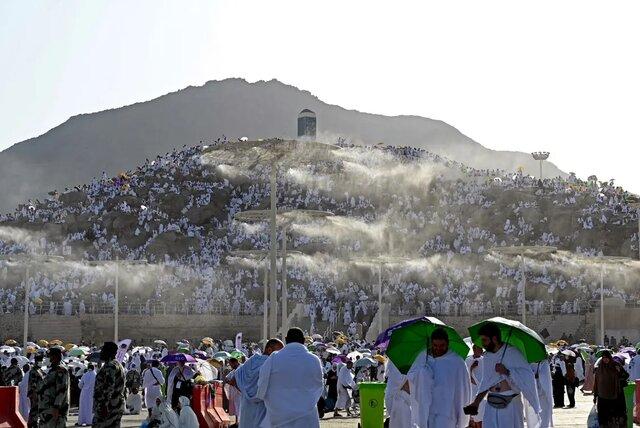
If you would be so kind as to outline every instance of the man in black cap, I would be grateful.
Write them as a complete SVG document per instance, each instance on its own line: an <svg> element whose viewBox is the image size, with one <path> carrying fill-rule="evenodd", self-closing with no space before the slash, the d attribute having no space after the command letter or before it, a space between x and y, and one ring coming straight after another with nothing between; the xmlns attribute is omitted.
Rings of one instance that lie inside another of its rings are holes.
<svg viewBox="0 0 640 428"><path fill-rule="evenodd" d="M49 350L50 369L45 377L40 391L38 407L40 414L41 422L40 427L49 428L65 428L67 419L69 407L69 374L67 369L62 363L62 349L58 347L54 347Z"/></svg>
<svg viewBox="0 0 640 428"><path fill-rule="evenodd" d="M115 359L118 351L118 346L113 342L105 342L100 353L100 359L105 363L96 376L93 406L94 413L93 428L119 428L124 409L125 395L125 374L122 365Z"/></svg>

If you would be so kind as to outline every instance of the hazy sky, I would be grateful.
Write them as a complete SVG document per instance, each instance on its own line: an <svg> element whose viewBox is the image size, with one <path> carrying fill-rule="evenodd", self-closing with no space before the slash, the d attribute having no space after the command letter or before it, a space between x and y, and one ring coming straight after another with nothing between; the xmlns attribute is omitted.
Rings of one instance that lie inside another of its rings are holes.
<svg viewBox="0 0 640 428"><path fill-rule="evenodd" d="M595 173L601 178L616 178L618 183L640 193L638 162L640 139L640 4L639 0L602 2L585 0L523 1L326 1L311 2L291 1L137 1L1 0L0 9L0 149L42 133L66 120L71 115L102 110L145 100L188 86L229 77L243 77L250 81L276 79L308 90L326 102L361 111L391 115L410 114L444 120L485 146L503 150L551 150L551 159L561 168L584 177Z"/></svg>

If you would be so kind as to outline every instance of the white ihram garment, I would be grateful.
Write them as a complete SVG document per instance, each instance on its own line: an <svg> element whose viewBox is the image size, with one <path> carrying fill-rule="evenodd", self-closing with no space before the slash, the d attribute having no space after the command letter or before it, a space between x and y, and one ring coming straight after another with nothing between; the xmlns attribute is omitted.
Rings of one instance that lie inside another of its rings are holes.
<svg viewBox="0 0 640 428"><path fill-rule="evenodd" d="M408 381L407 376L402 374L389 359L386 366L387 382L385 392L385 402L389 418L389 428L417 428L412 413L412 408L417 407L411 395L402 389L403 385Z"/></svg>
<svg viewBox="0 0 640 428"><path fill-rule="evenodd" d="M96 374L96 370L90 370L83 374L78 385L81 390L79 400L78 424L82 425L86 424L91 425L93 421L93 402Z"/></svg>
<svg viewBox="0 0 640 428"><path fill-rule="evenodd" d="M271 354L261 367L259 377L256 397L264 401L267 411L267 418L270 422L270 428L278 428L282 427L293 428L319 428L319 417L317 409L317 404L323 392L324 384L323 373L320 360L308 351L304 345L297 343L289 343L281 351Z"/></svg>
<svg viewBox="0 0 640 428"><path fill-rule="evenodd" d="M538 394L541 411L539 415L540 423L540 428L549 428L553 427L553 405L552 384L552 380L549 361L545 360L539 363L532 363L531 366L533 372L536 379L536 386ZM525 408L525 415L527 416L527 420L534 420L536 417L535 413L527 401Z"/></svg>
<svg viewBox="0 0 640 428"><path fill-rule="evenodd" d="M351 371L346 365L342 365L338 372L338 377L337 384L338 394L335 409L347 409L348 405L350 404L352 395L352 391L356 386L353 373ZM346 388L348 387L352 389Z"/></svg>
<svg viewBox="0 0 640 428"><path fill-rule="evenodd" d="M464 428L468 425L469 417L463 413L463 409L471 400L471 393L469 373L464 360L452 350L437 358L428 356L424 350L417 357L408 374L411 391L416 393L414 398L418 404L418 423L420 428L434 427L443 428ZM422 403L422 397L427 397L431 395L431 401L428 410ZM420 373L427 374L421 378L414 376ZM428 378L429 368L432 374L432 379Z"/></svg>
<svg viewBox="0 0 640 428"><path fill-rule="evenodd" d="M524 419L522 399L526 400L531 406L530 420L528 422L528 428L540 428L539 416L541 412L535 379L530 365L526 361L518 349L504 344L496 353L488 352L484 353L482 380L477 392L481 393L505 380L510 384L512 390L500 391L499 395L521 394L512 400L508 406L503 409L497 409L488 405L486 406L483 421L483 428L519 428L524 427ZM502 363L510 372L509 376L499 374L494 370L497 363ZM503 357L504 346L507 347Z"/></svg>
<svg viewBox="0 0 640 428"><path fill-rule="evenodd" d="M147 409L151 409L156 406L156 399L162 396L161 387L165 382L164 376L158 368L150 367L143 372L142 378L142 386L145 391L145 405Z"/></svg>

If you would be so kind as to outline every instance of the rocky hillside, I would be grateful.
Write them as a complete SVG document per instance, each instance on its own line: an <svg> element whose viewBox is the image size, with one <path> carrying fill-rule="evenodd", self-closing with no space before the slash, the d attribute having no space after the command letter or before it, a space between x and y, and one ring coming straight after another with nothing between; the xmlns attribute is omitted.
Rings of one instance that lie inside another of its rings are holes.
<svg viewBox="0 0 640 428"><path fill-rule="evenodd" d="M341 142L335 145L276 140L219 143L173 150L115 177L104 176L62 193L52 192L49 198L20 206L13 214L0 216L0 254L34 252L65 255L71 259L147 259L153 264L172 267L171 274L153 276L152 286L136 292L152 299L211 302L228 298L228 287L236 287L237 304L255 308L261 300L261 263L232 257L232 251L269 248L266 224L246 224L233 219L242 211L268 208L270 191L268 180L271 162L278 163L278 207L283 211L297 209L329 211L335 215L326 219L288 218L288 247L304 254L292 256L289 265L293 299L304 302L313 297L316 302L366 301L370 285L375 279L369 267L360 265L353 258L383 254L405 257L411 261L389 280L396 308L415 307L414 296L423 297L422 304L431 300L471 302L484 295L494 296L498 286L509 287L509 298L515 298L518 270L517 263L486 257L491 247L506 245L551 245L572 254L634 256L637 252L637 216L628 206L629 196L623 189L602 183L559 178L541 181L519 173L479 170L423 150L388 146L360 147ZM531 268L531 280L541 286L530 295L557 301L592 298L593 272L552 257ZM65 271L66 278L53 294L83 295L77 277ZM94 279L86 277L87 289L96 292ZM620 283L607 284L614 290Z"/></svg>
<svg viewBox="0 0 640 428"><path fill-rule="evenodd" d="M40 136L16 144L0 153L0 212L5 212L30 198L43 198L50 189L60 190L84 183L104 171L110 176L144 163L146 159L186 144L191 145L224 137L234 141L243 136L253 139L268 137L290 138L296 136L296 116L305 107L317 112L320 140L332 141L339 135L355 142L370 144L380 143L423 148L477 168L497 168L515 171L521 165L527 173L537 173L537 165L528 154L488 150L444 122L415 116L390 117L359 112L324 103L310 93L275 81L249 83L238 78L209 82L200 87L191 87L145 102L101 112L78 115ZM549 177L562 174L552 163L545 168Z"/></svg>

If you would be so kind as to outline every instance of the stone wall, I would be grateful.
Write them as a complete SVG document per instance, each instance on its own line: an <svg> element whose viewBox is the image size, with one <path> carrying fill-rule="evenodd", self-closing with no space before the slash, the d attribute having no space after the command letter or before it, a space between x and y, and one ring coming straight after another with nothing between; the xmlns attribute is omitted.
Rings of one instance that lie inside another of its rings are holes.
<svg viewBox="0 0 640 428"><path fill-rule="evenodd" d="M159 315L153 316L121 315L119 319L119 337L135 339L140 344L159 338L172 342L182 339L199 339L206 336L217 338L232 338L240 331L246 340L257 341L261 338L262 316L200 315ZM100 343L105 340L113 340L113 315L60 316L56 315L42 315L29 317L29 339L49 339L58 338L64 341L78 342L82 340ZM527 324L538 333L545 328L550 332L549 340L556 340L564 333L593 342L599 335L599 311L581 315L557 315L528 316ZM605 306L605 325L607 333L619 337L624 334L631 340L635 342L640 340L640 308L616 308ZM21 342L23 327L23 316L19 314L0 314L0 339L13 338ZM463 336L467 335L467 327L479 321L485 317L441 317L442 321L452 326ZM384 322L395 323L401 321L403 317L393 316ZM304 328L308 328L308 319L295 322Z"/></svg>

